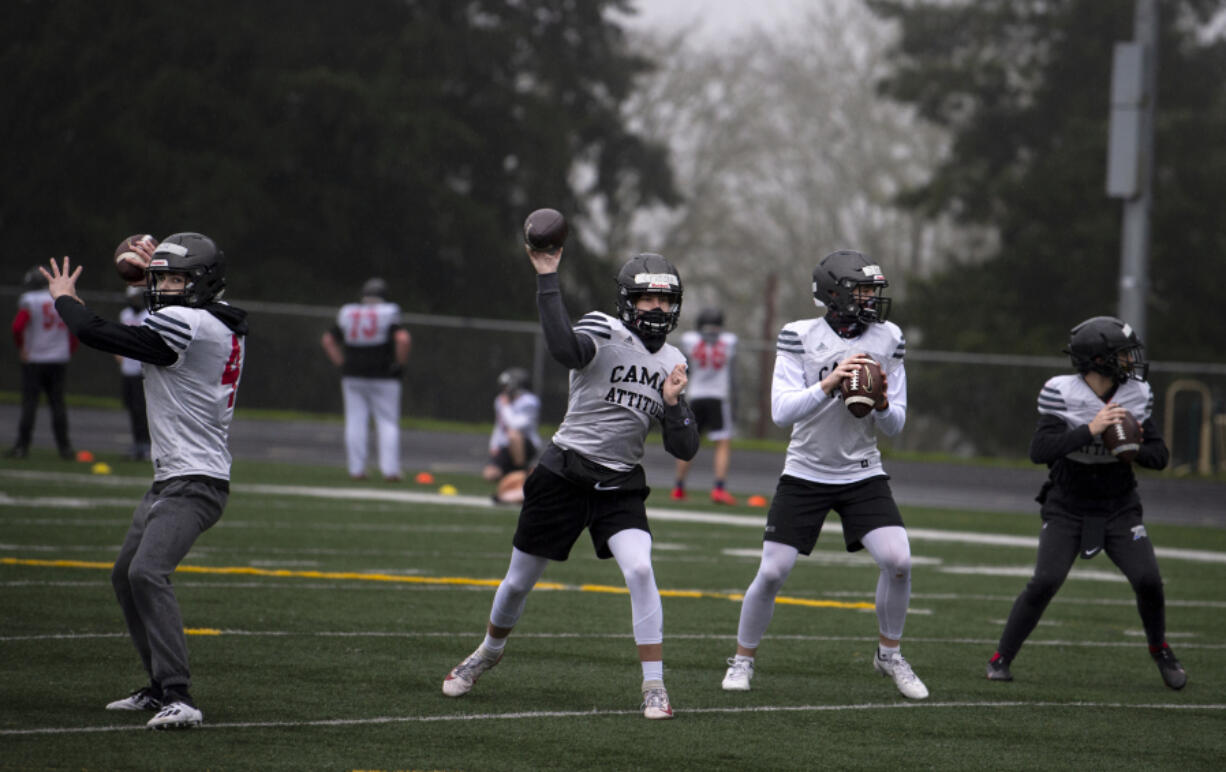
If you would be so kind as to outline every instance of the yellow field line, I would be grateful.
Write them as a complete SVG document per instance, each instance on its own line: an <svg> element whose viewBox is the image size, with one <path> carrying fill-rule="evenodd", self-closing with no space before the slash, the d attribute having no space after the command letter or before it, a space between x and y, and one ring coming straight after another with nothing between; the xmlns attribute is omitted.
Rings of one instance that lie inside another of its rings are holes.
<svg viewBox="0 0 1226 772"><path fill-rule="evenodd" d="M307 570L269 569L242 566L220 567L179 565L175 573L184 573L318 579L480 587L497 587L502 580L465 577L428 577L356 572L339 572ZM111 569L112 563L92 561L26 559L5 557L0 559L0 565L64 568ZM869 610L874 608L874 603L807 599L781 596L776 598L776 603L803 607ZM625 587L592 584L570 585L553 582L538 582L535 589L560 590L620 594L629 594ZM738 593L719 593L685 590L671 590L661 589L661 597L687 598L696 599L702 598L741 601L744 595Z"/></svg>

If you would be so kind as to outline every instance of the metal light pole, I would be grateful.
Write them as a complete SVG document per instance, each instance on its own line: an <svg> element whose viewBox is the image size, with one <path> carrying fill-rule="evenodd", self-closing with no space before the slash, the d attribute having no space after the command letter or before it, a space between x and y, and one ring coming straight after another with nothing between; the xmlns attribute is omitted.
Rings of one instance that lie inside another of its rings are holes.
<svg viewBox="0 0 1226 772"><path fill-rule="evenodd" d="M1147 325L1146 302L1149 287L1148 272L1152 190L1154 117L1157 92L1158 16L1157 0L1136 0L1134 12L1134 42L1117 44L1114 49L1107 189L1108 196L1124 199L1119 282L1119 317L1133 327L1140 338L1145 342Z"/></svg>

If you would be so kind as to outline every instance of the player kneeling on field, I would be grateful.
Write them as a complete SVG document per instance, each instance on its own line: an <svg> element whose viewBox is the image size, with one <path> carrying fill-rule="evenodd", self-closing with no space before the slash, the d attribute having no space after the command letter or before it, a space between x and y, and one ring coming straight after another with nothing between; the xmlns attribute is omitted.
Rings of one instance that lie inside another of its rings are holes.
<svg viewBox="0 0 1226 772"><path fill-rule="evenodd" d="M568 412L527 480L508 570L495 595L484 642L445 677L443 693L456 698L469 692L478 678L501 660L507 638L522 613L526 599L551 560L564 561L585 528L589 530L598 558L615 558L625 578L632 606L633 632L641 664L644 717L667 720L674 715L663 681L662 646L662 607L651 561L652 540L644 503L648 490L642 462L647 434L654 421L662 423L664 448L674 457L692 460L699 446L694 416L681 395L687 381L683 354L664 340L677 324L683 289L677 270L659 254L641 254L628 261L618 273L617 317L590 311L572 328L561 297L557 273L562 250L538 251L526 246L537 275L537 299L545 340L552 357L571 370Z"/></svg>
<svg viewBox="0 0 1226 772"><path fill-rule="evenodd" d="M246 312L220 302L225 286L223 254L206 235L178 232L154 247L148 243L134 247L148 260L145 299L151 313L139 327L105 320L86 307L75 292L81 266L70 273L69 257L44 269L58 314L84 345L142 362L155 482L138 504L110 577L131 637L151 683L106 706L108 710L156 711L147 724L152 729L193 728L204 718L188 693L191 684L183 619L169 578L198 537L219 520L228 498L231 456L226 445L245 354Z"/></svg>
<svg viewBox="0 0 1226 772"><path fill-rule="evenodd" d="M1039 493L1042 523L1034 575L1014 603L997 648L987 664L986 675L989 680L1012 681L1011 664L1078 558L1091 559L1102 550L1122 570L1133 588L1149 648L1165 685L1175 690L1183 688L1188 677L1165 640L1165 603L1163 586L1153 546L1146 531L1132 463L1158 471L1166 466L1170 455L1151 415L1154 394L1146 379L1148 370L1143 345L1130 325L1114 317L1098 315L1072 328L1067 351L1077 372L1048 379L1038 395L1039 420L1030 447L1030 460L1050 466L1049 478ZM1130 412L1140 422L1142 439L1131 461L1114 456L1103 443L1104 432L1124 422Z"/></svg>
<svg viewBox="0 0 1226 772"><path fill-rule="evenodd" d="M523 501L523 485L541 442L537 429L540 410L540 400L530 389L529 375L523 368L511 367L498 376L499 391L494 401L494 425L489 442L489 459L483 470L483 478L497 485L492 498L495 503L518 503Z"/></svg>

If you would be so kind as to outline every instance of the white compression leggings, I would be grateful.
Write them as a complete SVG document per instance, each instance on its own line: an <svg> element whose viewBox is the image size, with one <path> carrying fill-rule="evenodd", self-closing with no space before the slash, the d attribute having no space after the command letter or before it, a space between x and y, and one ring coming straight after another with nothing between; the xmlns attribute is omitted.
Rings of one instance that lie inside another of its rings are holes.
<svg viewBox="0 0 1226 772"><path fill-rule="evenodd" d="M880 635L893 640L902 639L911 586L911 560L909 542L905 529L898 526L886 526L870 531L860 540L880 568L876 591L875 603ZM738 645L748 649L757 649L772 617L776 598L798 557L798 552L794 547L765 540L759 570L744 596L737 635Z"/></svg>
<svg viewBox="0 0 1226 772"><path fill-rule="evenodd" d="M663 639L662 628L662 607L651 562L651 535L641 529L626 529L610 537L608 544L624 576L630 594L634 636L636 645L661 643ZM495 627L512 628L521 616L529 593L543 574L549 559L533 556L514 548L507 573L496 592L490 615L490 621Z"/></svg>

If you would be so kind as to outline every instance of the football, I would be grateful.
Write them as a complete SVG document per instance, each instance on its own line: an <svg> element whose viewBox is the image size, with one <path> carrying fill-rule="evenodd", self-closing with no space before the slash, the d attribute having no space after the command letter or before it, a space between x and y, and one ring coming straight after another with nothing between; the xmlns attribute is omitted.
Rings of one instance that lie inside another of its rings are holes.
<svg viewBox="0 0 1226 772"><path fill-rule="evenodd" d="M552 253L563 247L568 234L568 225L563 215L556 210L548 208L536 210L529 214L524 223L524 236L525 244L532 250Z"/></svg>
<svg viewBox="0 0 1226 772"><path fill-rule="evenodd" d="M1102 440L1106 449L1119 460L1127 463L1132 461L1136 456L1140 448L1142 439L1140 425L1130 412L1126 412L1123 420L1119 423L1108 426L1102 433Z"/></svg>
<svg viewBox="0 0 1226 772"><path fill-rule="evenodd" d="M882 374L880 367L875 361L858 367L850 376L844 378L840 385L840 389L846 407L856 418L862 418L869 414L884 398Z"/></svg>
<svg viewBox="0 0 1226 772"><path fill-rule="evenodd" d="M115 265L116 270L121 278L130 285L137 285L145 283L145 262L139 253L135 252L132 245L142 240L156 247L159 241L150 234L133 234L122 241L116 248L114 253Z"/></svg>

